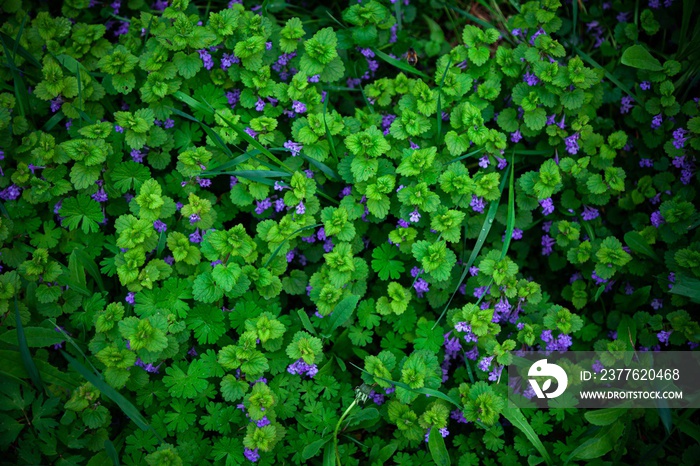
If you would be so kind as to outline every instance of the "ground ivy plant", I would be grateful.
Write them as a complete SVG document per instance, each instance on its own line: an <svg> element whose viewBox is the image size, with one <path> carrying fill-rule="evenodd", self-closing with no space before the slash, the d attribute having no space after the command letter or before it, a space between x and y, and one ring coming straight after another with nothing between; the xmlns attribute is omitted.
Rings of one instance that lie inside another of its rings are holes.
<svg viewBox="0 0 700 466"><path fill-rule="evenodd" d="M507 407L507 366L517 350L694 350L699 345L700 261L697 154L700 146L698 5L684 0L520 1L365 0L345 2L85 0L56 1L2 0L0 91L0 444L8 463L70 465L423 464L695 464L700 453L692 411L628 410L606 416L576 409L522 410Z"/></svg>

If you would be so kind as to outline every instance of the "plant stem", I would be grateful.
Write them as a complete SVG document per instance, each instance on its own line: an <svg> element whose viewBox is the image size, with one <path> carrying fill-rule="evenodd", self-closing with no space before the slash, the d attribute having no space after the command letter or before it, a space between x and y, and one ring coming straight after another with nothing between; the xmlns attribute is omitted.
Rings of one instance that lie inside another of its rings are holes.
<svg viewBox="0 0 700 466"><path fill-rule="evenodd" d="M357 400L354 400L351 404L345 411L341 417L336 425L334 432L334 449L336 457L336 462L338 466L341 466L341 463L338 448L338 433L340 426L349 413L354 407L357 403Z"/></svg>

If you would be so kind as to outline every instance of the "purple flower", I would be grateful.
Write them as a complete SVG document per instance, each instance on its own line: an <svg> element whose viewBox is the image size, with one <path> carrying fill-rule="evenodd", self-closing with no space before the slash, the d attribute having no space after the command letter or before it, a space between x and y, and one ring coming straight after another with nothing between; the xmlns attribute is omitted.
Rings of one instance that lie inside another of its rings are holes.
<svg viewBox="0 0 700 466"><path fill-rule="evenodd" d="M580 136L579 133L575 133L565 139L565 144L567 152L572 155L576 155L579 149L578 140Z"/></svg>
<svg viewBox="0 0 700 466"><path fill-rule="evenodd" d="M653 168L654 163L652 159L648 158L642 158L641 160L640 158L639 166L642 168L648 167L649 168Z"/></svg>
<svg viewBox="0 0 700 466"><path fill-rule="evenodd" d="M130 292L126 295L125 300L126 302L132 305L134 304L135 300L135 294L134 292Z"/></svg>
<svg viewBox="0 0 700 466"><path fill-rule="evenodd" d="M250 127L246 127L244 131L252 138L254 139L257 138L258 134L258 133L251 128Z"/></svg>
<svg viewBox="0 0 700 466"><path fill-rule="evenodd" d="M291 152L292 156L295 157L300 153L303 148L303 145L299 143L294 142L290 140L289 140L283 144L283 147Z"/></svg>
<svg viewBox="0 0 700 466"><path fill-rule="evenodd" d="M542 35L546 35L545 31L541 28L539 28L531 37L530 41L530 45L535 45L535 40L538 36Z"/></svg>
<svg viewBox="0 0 700 466"><path fill-rule="evenodd" d="M189 220L190 224L193 224L201 220L201 218L198 214L194 213L189 216Z"/></svg>
<svg viewBox="0 0 700 466"><path fill-rule="evenodd" d="M666 222L660 211L656 211L652 213L650 218L651 222L652 225L657 228Z"/></svg>
<svg viewBox="0 0 700 466"><path fill-rule="evenodd" d="M497 381L500 377L504 366L500 365L493 369L493 371L489 372L488 380L491 381Z"/></svg>
<svg viewBox="0 0 700 466"><path fill-rule="evenodd" d="M443 438L449 436L449 432L446 427L439 429L439 431Z"/></svg>
<svg viewBox="0 0 700 466"><path fill-rule="evenodd" d="M296 213L300 215L304 214L305 212L305 207L303 203L303 202L300 201L296 208Z"/></svg>
<svg viewBox="0 0 700 466"><path fill-rule="evenodd" d="M504 158L496 157L496 158L498 162L497 168L498 170L502 170L506 168L508 164L506 159Z"/></svg>
<svg viewBox="0 0 700 466"><path fill-rule="evenodd" d="M154 220L153 226L156 231L162 233L166 231L167 230L167 226L164 222L160 220L156 220L155 222Z"/></svg>
<svg viewBox="0 0 700 466"><path fill-rule="evenodd" d="M621 98L620 114L627 114L632 109L633 105L633 100L631 96L625 96Z"/></svg>
<svg viewBox="0 0 700 466"><path fill-rule="evenodd" d="M469 270L470 277L471 276L476 276L479 272L479 268L475 266L471 266Z"/></svg>
<svg viewBox="0 0 700 466"><path fill-rule="evenodd" d="M488 167L490 163L488 155L486 155L479 159L478 165L482 168L488 168Z"/></svg>
<svg viewBox="0 0 700 466"><path fill-rule="evenodd" d="M256 205L255 212L256 214L260 215L266 210L272 206L272 204L270 198L266 198L261 201L256 201Z"/></svg>
<svg viewBox="0 0 700 466"><path fill-rule="evenodd" d="M676 149L681 149L685 146L685 142L688 138L684 135L686 135L688 131L683 128L677 128L673 133L673 137L674 139L673 144Z"/></svg>
<svg viewBox="0 0 700 466"><path fill-rule="evenodd" d="M193 233L189 235L189 241L192 243L196 244L201 243L202 239L199 229L196 229Z"/></svg>
<svg viewBox="0 0 700 466"><path fill-rule="evenodd" d="M252 462L256 462L260 459L260 455L258 453L258 448L257 448L253 450L246 448L244 450L244 454L245 458Z"/></svg>
<svg viewBox="0 0 700 466"><path fill-rule="evenodd" d="M257 421L256 422L256 426L259 428L261 428L271 423L267 417L265 416L263 416L263 418Z"/></svg>
<svg viewBox="0 0 700 466"><path fill-rule="evenodd" d="M143 155L141 151L136 149L134 149L129 153L132 158L134 162L141 163L143 162Z"/></svg>
<svg viewBox="0 0 700 466"><path fill-rule="evenodd" d="M585 221L589 221L599 217L599 210L588 206L584 206L584 209L582 213L582 219Z"/></svg>
<svg viewBox="0 0 700 466"><path fill-rule="evenodd" d="M472 196L472 200L470 202L470 206L474 212L480 213L484 213L483 212L485 208L485 202L483 198L484 197L477 197L477 196L473 194Z"/></svg>
<svg viewBox="0 0 700 466"><path fill-rule="evenodd" d="M429 285L424 279L420 278L419 278L415 281L414 285L414 289L416 290L418 298L422 298L424 293L428 292L429 290Z"/></svg>
<svg viewBox="0 0 700 466"><path fill-rule="evenodd" d="M212 58L210 54L207 50L203 49L199 50L197 50L198 53L205 69L210 70L214 67L214 63Z"/></svg>
<svg viewBox="0 0 700 466"><path fill-rule="evenodd" d="M401 228L408 228L410 225L411 224L407 221L403 219L399 219L397 226Z"/></svg>
<svg viewBox="0 0 700 466"><path fill-rule="evenodd" d="M523 75L523 81L529 86L533 86L537 85L540 81L535 74L534 74L527 72Z"/></svg>
<svg viewBox="0 0 700 466"><path fill-rule="evenodd" d="M547 199L540 200L539 203L542 208L542 213L546 216L547 216L554 212L554 206L553 202L551 198L545 198Z"/></svg>
<svg viewBox="0 0 700 466"><path fill-rule="evenodd" d="M514 131L516 132L511 133L510 138L511 142L516 143L520 142L522 139L522 135L520 131L518 130Z"/></svg>
<svg viewBox="0 0 700 466"><path fill-rule="evenodd" d="M471 331L471 329L470 325L466 322L457 322L454 327L457 331L463 332L467 332Z"/></svg>
<svg viewBox="0 0 700 466"><path fill-rule="evenodd" d="M628 22L629 18L630 12L620 12L617 16L616 18L617 22L621 23L625 23Z"/></svg>
<svg viewBox="0 0 700 466"><path fill-rule="evenodd" d="M541 254L545 256L549 256L553 251L553 245L555 244L555 240L551 237L549 235L545 234L546 235L543 235L541 240L542 252Z"/></svg>
<svg viewBox="0 0 700 466"><path fill-rule="evenodd" d="M175 124L175 120L169 118L165 120L164 124L164 128L167 129L173 128Z"/></svg>
<svg viewBox="0 0 700 466"><path fill-rule="evenodd" d="M413 223L415 223L419 221L421 217L421 216L416 207L416 209L409 214L409 220Z"/></svg>
<svg viewBox="0 0 700 466"><path fill-rule="evenodd" d="M606 279L601 278L594 270L591 275L591 277L594 281L597 287L598 285L604 284L608 282L608 280Z"/></svg>
<svg viewBox="0 0 700 466"><path fill-rule="evenodd" d="M232 91L230 91L226 93L227 100L230 107L233 109L235 108L240 99L241 90L239 89L235 89Z"/></svg>
<svg viewBox="0 0 700 466"><path fill-rule="evenodd" d="M308 110L305 104L299 101L295 100L294 100L292 104L292 108L294 112L299 113L304 113Z"/></svg>
<svg viewBox="0 0 700 466"><path fill-rule="evenodd" d="M59 111L64 101L63 100L62 96L59 95L59 96L52 100L51 99L50 110L54 113L55 113Z"/></svg>
<svg viewBox="0 0 700 466"><path fill-rule="evenodd" d="M494 357L495 356L489 356L487 357L483 357L479 362L477 366L481 371L487 372L490 365Z"/></svg>
<svg viewBox="0 0 700 466"><path fill-rule="evenodd" d="M672 330L670 331L661 331L657 333L657 337L660 343L664 343L667 346L669 342L669 337L673 332Z"/></svg>
<svg viewBox="0 0 700 466"><path fill-rule="evenodd" d="M654 310L658 310L662 308L663 308L663 300L658 298L654 298L656 299L653 299L650 305Z"/></svg>
<svg viewBox="0 0 700 466"><path fill-rule="evenodd" d="M661 125L663 121L662 115L661 114L657 114L652 118L651 127L653 129L658 129Z"/></svg>
<svg viewBox="0 0 700 466"><path fill-rule="evenodd" d="M639 85L641 89L645 91L651 89L651 85L649 81L642 81Z"/></svg>

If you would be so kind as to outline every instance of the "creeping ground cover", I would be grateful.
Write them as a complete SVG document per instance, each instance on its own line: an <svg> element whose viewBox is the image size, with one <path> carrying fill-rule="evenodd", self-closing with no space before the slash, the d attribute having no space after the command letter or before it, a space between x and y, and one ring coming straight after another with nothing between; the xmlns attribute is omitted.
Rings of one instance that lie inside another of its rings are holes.
<svg viewBox="0 0 700 466"><path fill-rule="evenodd" d="M694 351L700 342L700 227L697 158L700 147L700 6L692 0L448 0L274 1L156 0L0 1L0 463L18 465L167 465L312 464L327 465L696 464L700 454L698 416L694 409L520 409L507 406L508 366L517 351Z"/></svg>

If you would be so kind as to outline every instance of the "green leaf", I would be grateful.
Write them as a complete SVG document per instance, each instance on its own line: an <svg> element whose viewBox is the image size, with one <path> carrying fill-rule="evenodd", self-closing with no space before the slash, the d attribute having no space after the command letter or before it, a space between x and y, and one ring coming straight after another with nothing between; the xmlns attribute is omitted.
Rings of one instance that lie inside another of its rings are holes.
<svg viewBox="0 0 700 466"><path fill-rule="evenodd" d="M173 59L173 63L176 67L180 75L186 79L189 79L195 76L198 71L203 67L203 63L197 52L193 52L188 55L182 52L177 52Z"/></svg>
<svg viewBox="0 0 700 466"><path fill-rule="evenodd" d="M302 451L302 459L305 461L317 455L321 448L327 443L331 440L331 437L327 437L315 441L307 445Z"/></svg>
<svg viewBox="0 0 700 466"><path fill-rule="evenodd" d="M621 63L634 68L652 71L661 71L663 68L660 62L650 54L645 47L639 44L635 44L626 49L621 56Z"/></svg>
<svg viewBox="0 0 700 466"><path fill-rule="evenodd" d="M647 256L653 259L658 262L661 261L656 253L647 242L645 238L637 231L629 231L624 236L624 240L627 246L633 251Z"/></svg>
<svg viewBox="0 0 700 466"><path fill-rule="evenodd" d="M548 465L553 465L552 460L542 442L529 423L519 408L505 408L502 413L503 416L517 428L521 431L540 454Z"/></svg>
<svg viewBox="0 0 700 466"><path fill-rule="evenodd" d="M692 301L696 303L700 303L700 280L681 273L676 273L676 280L670 291L672 293L688 297Z"/></svg>
<svg viewBox="0 0 700 466"><path fill-rule="evenodd" d="M335 307L330 315L328 327L328 334L330 334L337 328L345 323L350 317L354 311L359 300L359 296L354 295L350 295L339 302Z"/></svg>
<svg viewBox="0 0 700 466"><path fill-rule="evenodd" d="M403 61L393 58L380 50L373 48L372 51L380 58L395 67L403 71L420 76L427 81L429 81L430 77L407 63Z"/></svg>
<svg viewBox="0 0 700 466"><path fill-rule="evenodd" d="M616 408L607 408L584 412L584 416L587 421L596 426L605 426L611 424L616 421L626 413L628 409Z"/></svg>
<svg viewBox="0 0 700 466"><path fill-rule="evenodd" d="M451 460L442 436L437 428L432 428L429 435L428 448L429 446L430 453L433 460L437 466L451 466Z"/></svg>
<svg viewBox="0 0 700 466"><path fill-rule="evenodd" d="M51 329L40 327L26 327L24 330L25 340L28 347L45 347L60 343L65 340L61 333ZM0 341L11 344L18 344L18 329L12 329L0 335Z"/></svg>
<svg viewBox="0 0 700 466"><path fill-rule="evenodd" d="M72 367L79 373L89 382L97 388L101 393L109 398L118 405L122 412L134 422L137 426L143 430L152 430L149 424L134 405L112 387L106 384L102 378L94 373L90 372L87 368L64 351L61 351L62 354ZM153 430L154 435L163 443L163 440L158 433Z"/></svg>
<svg viewBox="0 0 700 466"><path fill-rule="evenodd" d="M24 328L22 324L16 295L14 296L15 318L15 322L17 329L17 340L23 365L35 385L39 390L43 391L44 387L42 379L29 350L28 343L24 332Z"/></svg>
<svg viewBox="0 0 700 466"><path fill-rule="evenodd" d="M575 449L567 458L567 462L574 460L589 460L601 457L612 450L616 445L625 428L625 424L621 422L616 422L601 428L595 436L584 442Z"/></svg>

